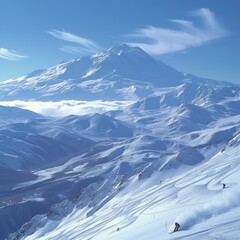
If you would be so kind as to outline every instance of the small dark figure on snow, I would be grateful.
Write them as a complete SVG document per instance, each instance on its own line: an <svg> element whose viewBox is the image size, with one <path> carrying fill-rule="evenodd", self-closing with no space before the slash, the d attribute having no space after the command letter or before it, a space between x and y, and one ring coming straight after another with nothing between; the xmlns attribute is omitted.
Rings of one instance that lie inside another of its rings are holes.
<svg viewBox="0 0 240 240"><path fill-rule="evenodd" d="M222 183L223 187L224 190L226 188L226 184Z"/></svg>
<svg viewBox="0 0 240 240"><path fill-rule="evenodd" d="M180 227L180 224L176 222L175 221L175 225L174 232L178 231Z"/></svg>

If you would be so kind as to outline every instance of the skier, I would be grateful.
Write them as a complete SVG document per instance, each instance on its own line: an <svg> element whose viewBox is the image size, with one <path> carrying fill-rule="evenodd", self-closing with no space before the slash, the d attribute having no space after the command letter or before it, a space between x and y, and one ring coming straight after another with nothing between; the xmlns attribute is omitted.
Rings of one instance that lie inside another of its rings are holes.
<svg viewBox="0 0 240 240"><path fill-rule="evenodd" d="M175 222L175 227L173 232L175 232L179 230L180 226L181 225L177 222Z"/></svg>
<svg viewBox="0 0 240 240"><path fill-rule="evenodd" d="M222 183L223 187L224 190L226 188L226 184L224 183Z"/></svg>

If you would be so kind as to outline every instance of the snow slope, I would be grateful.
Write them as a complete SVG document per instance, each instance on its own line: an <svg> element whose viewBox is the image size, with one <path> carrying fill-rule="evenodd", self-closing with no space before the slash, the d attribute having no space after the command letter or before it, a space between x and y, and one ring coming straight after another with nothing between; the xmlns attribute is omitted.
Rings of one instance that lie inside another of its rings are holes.
<svg viewBox="0 0 240 240"><path fill-rule="evenodd" d="M8 239L139 239L157 239L160 235L162 239L215 239L220 236L224 239L239 239L238 231L240 204L239 197L240 193L239 188L239 132L227 143L222 142L218 144L211 143L201 148L187 150L183 147L177 146L170 142L157 143L158 138L146 137L134 140L128 148L122 149L123 142L115 144L109 149L102 151L101 156L82 159L76 158L58 168L50 168L44 175L50 177L62 171L69 174L78 174L79 178L100 177L97 182L90 183L74 200L67 201L54 205L46 215L38 215L29 223L23 226L18 235L14 234ZM181 224L181 231L172 235L168 235L175 220ZM222 183L226 183L227 188L223 190ZM76 164L78 160L83 164ZM149 142L155 143L155 147L151 144ZM202 145L201 139L198 146ZM185 160L189 157L189 162ZM238 125L240 120L238 116Z"/></svg>
<svg viewBox="0 0 240 240"><path fill-rule="evenodd" d="M239 239L239 230L238 230L240 207L239 194L239 162L238 155L239 149L233 148L227 152L219 153L202 164L190 169L184 167L177 170L172 169L162 174L159 172L155 173L150 179L139 181L138 176L133 176L127 185L111 199L99 210L92 215L88 214L92 208L90 199L86 194L84 200L78 200L77 204L68 203L61 207L68 212L64 214L60 213L55 213L57 216L47 219L41 218L41 224L34 226L33 234L27 237L19 238L23 239L116 239L143 239L158 239L160 235L162 239ZM173 235L169 234L173 227L172 224L177 220L181 225L181 230ZM81 206L80 201L90 201L89 206ZM227 188L222 191L221 186L222 181L227 184Z"/></svg>
<svg viewBox="0 0 240 240"><path fill-rule="evenodd" d="M0 120L3 121L12 121L16 120L19 122L21 119L22 121L24 120L40 118L42 116L36 113L25 109L21 109L16 107L11 107L1 106L0 104Z"/></svg>
<svg viewBox="0 0 240 240"><path fill-rule="evenodd" d="M238 230L240 209L239 173L240 129L240 87L236 85L204 79L181 73L155 60L138 48L132 48L121 44L96 55L69 62L44 70L37 71L27 76L2 82L0 98L4 100L44 100L53 101L71 99L116 101L131 100L132 104L114 110L98 113L52 117L41 116L18 108L13 110L20 113L17 119L8 112L0 123L0 222L1 228L0 239L45 239L80 240L159 239L239 239L240 235ZM170 235L175 221L180 222L180 231ZM226 188L222 190L222 183L226 183ZM2 108L10 112L11 108Z"/></svg>

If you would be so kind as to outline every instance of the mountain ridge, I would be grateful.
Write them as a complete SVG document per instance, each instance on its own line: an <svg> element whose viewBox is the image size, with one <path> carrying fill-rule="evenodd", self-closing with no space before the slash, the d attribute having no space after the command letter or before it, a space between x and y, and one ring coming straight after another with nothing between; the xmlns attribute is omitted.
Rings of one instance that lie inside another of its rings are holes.
<svg viewBox="0 0 240 240"><path fill-rule="evenodd" d="M45 70L38 70L25 76L0 82L0 100L41 100L45 101L68 100L98 100L96 99L109 100L140 99L143 95L146 96L154 92L155 88L171 87L180 85L185 82L190 81L197 83L209 84L217 86L232 85L234 84L200 78L190 74L182 73L167 65L153 58L141 49L137 47L130 47L125 44L119 44L111 48L100 53L56 65Z"/></svg>

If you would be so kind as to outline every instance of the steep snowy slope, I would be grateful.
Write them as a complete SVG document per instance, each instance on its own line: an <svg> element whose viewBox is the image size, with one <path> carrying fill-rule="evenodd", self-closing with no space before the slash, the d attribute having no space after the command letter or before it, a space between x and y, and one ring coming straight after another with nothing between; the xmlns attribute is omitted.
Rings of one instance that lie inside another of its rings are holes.
<svg viewBox="0 0 240 240"><path fill-rule="evenodd" d="M129 182L122 185L115 185L116 190L110 194L106 194L107 189L102 187L104 183L94 184L74 202L66 202L53 208L51 214L47 216L39 216L34 219L32 223L24 226L21 231L24 234L19 238L15 234L9 239L84 239L112 239L116 240L121 239L139 239L143 240L152 239L158 239L160 235L162 239L239 239L239 230L238 230L240 207L239 194L239 161L238 157L239 147L230 147L228 151L218 152L202 164L189 168L182 166L177 169L172 168L164 172L156 172L151 178L140 180L137 175L133 175ZM171 235L174 221L181 223L180 231ZM100 205L102 197L107 203L96 212L95 204ZM95 191L100 191L101 193L95 201L93 200L96 196ZM222 189L222 183L226 183L226 189ZM27 237L22 237L25 235L32 234Z"/></svg>

